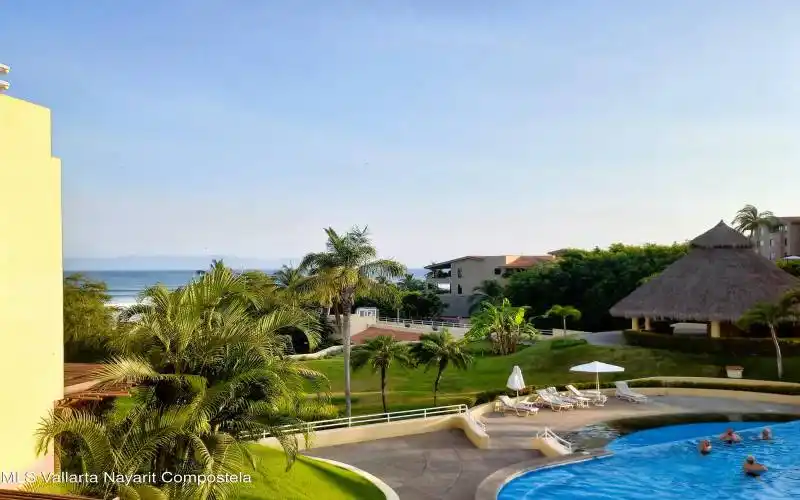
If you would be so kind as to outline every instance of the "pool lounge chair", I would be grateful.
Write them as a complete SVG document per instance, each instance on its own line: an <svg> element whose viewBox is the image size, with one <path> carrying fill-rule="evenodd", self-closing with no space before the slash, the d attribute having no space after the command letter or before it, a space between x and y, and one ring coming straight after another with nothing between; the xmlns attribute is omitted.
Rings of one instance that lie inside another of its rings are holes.
<svg viewBox="0 0 800 500"><path fill-rule="evenodd" d="M540 409L531 403L522 401L514 401L506 395L499 396L499 401L501 405L501 411L505 414L506 411L514 411L517 416L521 416L519 412L523 412L526 415L536 414Z"/></svg>
<svg viewBox="0 0 800 500"><path fill-rule="evenodd" d="M558 398L567 403L573 404L575 407L582 408L588 408L591 401L589 398L574 396L564 395L560 394L555 387L552 386L547 388L548 393Z"/></svg>
<svg viewBox="0 0 800 500"><path fill-rule="evenodd" d="M570 393L576 397L581 397L586 398L592 401L595 406L603 406L609 397L597 391L581 391L576 388L572 385L567 385L566 387Z"/></svg>
<svg viewBox="0 0 800 500"><path fill-rule="evenodd" d="M564 401L560 398L549 393L545 390L537 390L538 400L541 404L548 406L551 410L556 411L561 411L565 409L570 409L574 408L574 405L570 403Z"/></svg>
<svg viewBox="0 0 800 500"><path fill-rule="evenodd" d="M633 391L629 388L627 382L619 381L615 382L616 388L616 397L620 399L632 402L641 403L646 403L648 400L647 396Z"/></svg>

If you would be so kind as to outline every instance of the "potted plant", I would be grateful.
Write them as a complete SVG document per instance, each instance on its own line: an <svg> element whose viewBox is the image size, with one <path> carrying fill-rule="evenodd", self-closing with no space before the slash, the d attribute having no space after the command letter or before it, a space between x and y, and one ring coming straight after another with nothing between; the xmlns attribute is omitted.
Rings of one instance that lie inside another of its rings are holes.
<svg viewBox="0 0 800 500"><path fill-rule="evenodd" d="M741 366L730 365L725 367L728 378L739 379L743 378L743 372L744 368Z"/></svg>

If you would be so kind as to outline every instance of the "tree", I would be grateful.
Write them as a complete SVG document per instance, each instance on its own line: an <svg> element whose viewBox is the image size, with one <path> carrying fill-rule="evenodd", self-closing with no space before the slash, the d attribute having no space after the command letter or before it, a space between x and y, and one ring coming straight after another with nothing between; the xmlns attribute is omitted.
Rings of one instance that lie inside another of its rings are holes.
<svg viewBox="0 0 800 500"><path fill-rule="evenodd" d="M471 340L489 339L492 343L494 351L502 356L515 352L519 343L523 336L535 336L537 331L525 318L526 307L513 307L507 299L503 299L499 306L489 303L484 303L481 310L470 317L471 327L465 337Z"/></svg>
<svg viewBox="0 0 800 500"><path fill-rule="evenodd" d="M405 274L405 276L396 284L401 290L409 292L418 291L425 291L428 287L426 282L422 280L418 279L411 274Z"/></svg>
<svg viewBox="0 0 800 500"><path fill-rule="evenodd" d="M439 295L431 290L427 290L422 292L411 292L403 294L401 301L404 316L411 319L427 319L439 317L444 309L444 305Z"/></svg>
<svg viewBox="0 0 800 500"><path fill-rule="evenodd" d="M384 414L388 412L386 397L386 374L391 364L397 364L408 367L414 364L407 344L401 343L388 335L381 335L369 340L364 344L353 350L353 369L358 370L366 366L370 367L373 373L380 372L382 405Z"/></svg>
<svg viewBox="0 0 800 500"><path fill-rule="evenodd" d="M310 274L306 287L315 293L330 296L341 314L336 316L337 327L343 340L345 387L346 415L351 417L350 353L351 349L350 328L350 317L356 297L368 295L379 296L390 292L385 285L376 281L378 277L395 278L407 273L406 266L392 259L377 259L377 252L369 236L368 229L355 227L342 236L330 227L325 230L327 239L325 252L306 254L299 267Z"/></svg>
<svg viewBox="0 0 800 500"><path fill-rule="evenodd" d="M107 356L106 343L114 328L114 309L106 305L110 299L105 283L98 281L92 280L80 274L72 274L64 277L63 290L63 308L65 361L70 362L88 362L99 361Z"/></svg>
<svg viewBox="0 0 800 500"><path fill-rule="evenodd" d="M736 230L742 233L747 233L748 237L752 239L757 231L761 228L765 228L771 230L777 227L780 223L779 219L770 211L759 212L755 206L748 204L737 212L735 217L732 222Z"/></svg>
<svg viewBox="0 0 800 500"><path fill-rule="evenodd" d="M469 297L469 310L470 314L478 310L483 302L488 302L495 305L499 305L502 301L504 297L504 288L498 281L491 279L487 280L483 280L480 285L476 286L473 290L473 294Z"/></svg>
<svg viewBox="0 0 800 500"><path fill-rule="evenodd" d="M558 304L553 306L543 315L546 317L550 317L555 316L561 318L562 322L564 336L566 334L567 330L566 326L567 318L571 318L579 321L581 317L581 312L577 308L568 305L564 306Z"/></svg>
<svg viewBox="0 0 800 500"><path fill-rule="evenodd" d="M432 367L436 367L437 373L433 387L434 399L433 403L436 407L439 386L442 375L446 368L451 365L458 370L467 370L472 363L474 359L468 348L468 341L464 338L456 340L448 330L446 328L441 332L420 335L420 342L412 347L412 355L417 363L425 366L426 371Z"/></svg>
<svg viewBox="0 0 800 500"><path fill-rule="evenodd" d="M777 331L777 326L782 323L795 322L800 318L800 312L798 309L800 302L800 290L796 290L788 292L777 301L773 303L761 303L757 304L744 314L738 322L739 326L748 330L753 324L761 324L768 327L776 350L776 361L778 378L782 380L783 372L782 356Z"/></svg>
<svg viewBox="0 0 800 500"><path fill-rule="evenodd" d="M532 315L541 316L554 304L571 304L582 312L581 320L575 323L581 330L596 331L619 329L626 327L622 321L611 317L608 311L617 302L629 294L640 285L640 280L661 272L688 252L688 244L634 246L615 244L606 249L582 250L565 250L558 259L512 275L509 279L504 293L513 305L528 306ZM559 328L554 320L553 327Z"/></svg>

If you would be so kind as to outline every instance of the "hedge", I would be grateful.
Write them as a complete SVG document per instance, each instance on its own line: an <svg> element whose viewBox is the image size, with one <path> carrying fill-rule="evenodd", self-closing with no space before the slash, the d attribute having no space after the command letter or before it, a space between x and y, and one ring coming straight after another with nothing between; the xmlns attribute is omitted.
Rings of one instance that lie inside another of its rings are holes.
<svg viewBox="0 0 800 500"><path fill-rule="evenodd" d="M630 387L651 388L670 388L708 389L766 393L785 395L800 396L800 384L794 386L790 385L776 385L768 383L753 385L749 385L722 382L716 383L688 381L668 381L656 379L652 380L644 379L640 380L627 381ZM504 389L485 391L476 395L474 406L494 401L501 395L515 396L517 392ZM576 388L580 390L597 388L597 384L590 382L571 384ZM531 386L518 393L525 395L535 394L537 389L546 389L546 386ZM604 382L599 384L601 389L613 389L616 385L612 382ZM562 393L567 390L565 386L555 386Z"/></svg>
<svg viewBox="0 0 800 500"><path fill-rule="evenodd" d="M623 335L628 345L648 348L672 350L696 354L722 354L738 356L766 356L771 357L775 355L775 347L771 338L754 338L734 337L712 338L704 336L672 335L630 330L624 330ZM800 356L800 343L796 341L781 339L780 344L782 355L787 357Z"/></svg>

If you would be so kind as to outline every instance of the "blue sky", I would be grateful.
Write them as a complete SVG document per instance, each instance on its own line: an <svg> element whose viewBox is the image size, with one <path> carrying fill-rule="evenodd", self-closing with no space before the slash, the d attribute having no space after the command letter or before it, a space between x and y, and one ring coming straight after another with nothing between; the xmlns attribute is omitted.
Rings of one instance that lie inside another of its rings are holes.
<svg viewBox="0 0 800 500"><path fill-rule="evenodd" d="M11 66L12 95L47 105L54 111L54 152L63 159L65 257L222 254L271 259L294 257L322 248L324 228L369 224L381 253L415 266L466 254L541 253L560 247L672 241L693 237L748 202L783 215L800 215L800 2L711 0L583 2L506 1L494 7L480 1L188 1L1 0L0 59Z"/></svg>

